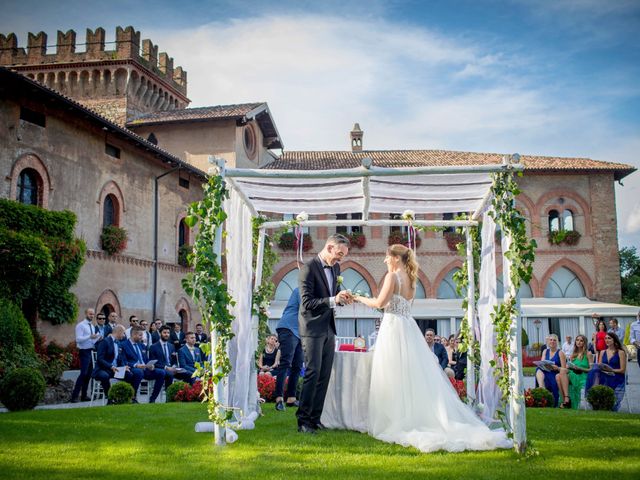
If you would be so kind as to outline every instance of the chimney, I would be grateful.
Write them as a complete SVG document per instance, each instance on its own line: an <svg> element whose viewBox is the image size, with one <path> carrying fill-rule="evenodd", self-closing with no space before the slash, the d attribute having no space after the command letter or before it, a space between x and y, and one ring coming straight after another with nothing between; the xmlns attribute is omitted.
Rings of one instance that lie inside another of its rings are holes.
<svg viewBox="0 0 640 480"><path fill-rule="evenodd" d="M352 152L358 152L363 150L363 137L364 133L361 129L358 123L355 123L351 132L350 132Z"/></svg>

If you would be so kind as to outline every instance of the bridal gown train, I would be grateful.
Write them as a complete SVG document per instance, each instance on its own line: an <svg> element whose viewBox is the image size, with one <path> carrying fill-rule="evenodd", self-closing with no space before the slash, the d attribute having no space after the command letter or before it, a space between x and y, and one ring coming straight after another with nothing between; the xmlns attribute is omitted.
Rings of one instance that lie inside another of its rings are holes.
<svg viewBox="0 0 640 480"><path fill-rule="evenodd" d="M369 404L369 434L382 441L415 447L424 452L443 450L454 452L466 450L490 450L498 448L511 448L513 444L502 431L492 431L478 418L471 408L461 401L425 340L411 313L411 303L399 294L394 294L385 311L375 346L371 376Z"/></svg>

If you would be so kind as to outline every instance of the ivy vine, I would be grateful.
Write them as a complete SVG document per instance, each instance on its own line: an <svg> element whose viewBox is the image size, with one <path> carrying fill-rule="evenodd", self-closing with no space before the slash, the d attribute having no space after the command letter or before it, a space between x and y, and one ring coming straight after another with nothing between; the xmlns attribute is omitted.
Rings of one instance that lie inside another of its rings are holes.
<svg viewBox="0 0 640 480"><path fill-rule="evenodd" d="M200 344L206 359L202 364L197 364L197 375L202 379L203 389L203 402L207 402L209 418L218 425L224 425L231 417L234 412L224 410L222 404L214 398L214 387L231 372L231 364L227 352L228 342L233 338L232 323L234 319L229 310L235 303L228 291L218 259L217 253L212 249L216 240L216 236L227 217L222 204L229 196L224 180L220 175L211 175L203 187L203 199L190 205L185 222L191 228L198 226L198 230L193 247L193 251L187 257L194 271L187 274L182 283L185 292L193 298L202 316L202 321L210 332L215 332L217 339L215 350L211 351L212 343Z"/></svg>
<svg viewBox="0 0 640 480"><path fill-rule="evenodd" d="M521 192L512 172L501 172L493 174L492 197L492 209L490 214L503 233L511 238L511 243L508 248L503 254L511 263L510 276L510 283L518 289L522 282L528 283L531 279L535 257L536 241L527 237L525 218L515 207L515 198ZM509 377L509 366L508 359L510 348L512 318L518 314L517 307L517 298L508 291L505 296L505 300L494 308L492 319L495 329L496 338L495 357L492 364L502 396L503 407L515 392L511 392ZM517 176L523 176L520 171Z"/></svg>

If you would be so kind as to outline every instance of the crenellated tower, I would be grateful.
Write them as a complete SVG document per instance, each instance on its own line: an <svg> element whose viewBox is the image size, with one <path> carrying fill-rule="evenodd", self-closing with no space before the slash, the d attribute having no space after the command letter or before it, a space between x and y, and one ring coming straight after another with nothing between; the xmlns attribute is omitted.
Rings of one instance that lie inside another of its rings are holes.
<svg viewBox="0 0 640 480"><path fill-rule="evenodd" d="M164 52L158 53L159 48L147 39L141 41L140 32L130 26L116 28L115 50L105 50L105 30L99 27L93 31L87 28L85 50L77 53L76 32L72 30L65 32L57 31L56 54L47 54L47 35L43 32L28 34L27 49L19 48L16 34L0 35L0 65L13 69L74 99L121 125L143 114L160 111L186 108L190 102L187 96L187 73L180 67L173 68L173 59Z"/></svg>

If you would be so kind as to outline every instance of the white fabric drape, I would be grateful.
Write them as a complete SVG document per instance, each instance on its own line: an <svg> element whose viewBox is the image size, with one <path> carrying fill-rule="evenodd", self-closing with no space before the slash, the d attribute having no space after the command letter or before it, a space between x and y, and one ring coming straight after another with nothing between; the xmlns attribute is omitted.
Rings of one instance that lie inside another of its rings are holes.
<svg viewBox="0 0 640 480"><path fill-rule="evenodd" d="M494 374L494 369L490 363L495 357L495 335L494 326L491 319L491 315L497 302L497 286L495 250L495 236L496 226L492 217L486 211L483 215L481 238L481 265L479 279L478 319L480 334L480 354L481 358L478 388L478 400L484 407L481 415L486 422L491 422L494 418L495 412L500 400L501 396Z"/></svg>
<svg viewBox="0 0 640 480"><path fill-rule="evenodd" d="M230 199L225 202L225 210L228 215L226 223L227 236L226 241L227 257L227 272L232 273L226 277L230 294L236 303L231 309L231 313L235 317L232 328L235 336L229 343L229 352L232 368L228 381L227 404L242 410L245 416L257 410L257 385L255 379L255 352L257 348L257 330L253 328L251 309L252 297L252 224L250 211L244 204L237 192L231 190Z"/></svg>

